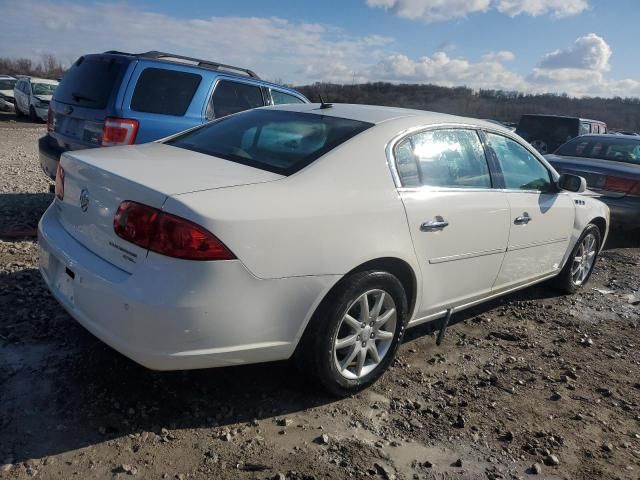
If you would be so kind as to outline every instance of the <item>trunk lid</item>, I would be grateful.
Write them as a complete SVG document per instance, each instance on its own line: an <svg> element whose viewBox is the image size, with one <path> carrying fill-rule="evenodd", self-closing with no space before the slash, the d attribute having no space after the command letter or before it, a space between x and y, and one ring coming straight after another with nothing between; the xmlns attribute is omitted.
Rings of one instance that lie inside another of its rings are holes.
<svg viewBox="0 0 640 480"><path fill-rule="evenodd" d="M113 226L114 216L121 202L132 200L161 210L168 196L202 190L221 188L278 180L280 175L191 151L157 143L143 145L105 148L68 152L63 155L61 162L64 173L64 197L62 201L56 198L61 223L69 234L97 255L124 270L133 274L136 267L146 259L147 250L124 240L115 234Z"/></svg>

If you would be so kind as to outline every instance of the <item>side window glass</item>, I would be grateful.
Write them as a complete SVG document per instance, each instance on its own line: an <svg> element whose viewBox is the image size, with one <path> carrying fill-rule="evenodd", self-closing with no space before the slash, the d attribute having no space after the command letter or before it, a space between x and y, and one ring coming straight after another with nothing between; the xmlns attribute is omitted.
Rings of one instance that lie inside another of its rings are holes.
<svg viewBox="0 0 640 480"><path fill-rule="evenodd" d="M581 122L580 124L580 128L579 135L583 135L591 133L590 132L589 125L590 124Z"/></svg>
<svg viewBox="0 0 640 480"><path fill-rule="evenodd" d="M242 111L265 105L260 87L256 86L232 81L222 80L216 86L208 106L207 107L206 118L210 120L216 118L220 118Z"/></svg>
<svg viewBox="0 0 640 480"><path fill-rule="evenodd" d="M131 109L135 111L178 116L184 116L201 81L202 77L193 73L154 68L146 68L141 74L137 82L131 101Z"/></svg>
<svg viewBox="0 0 640 480"><path fill-rule="evenodd" d="M300 99L293 95L282 92L277 90L271 89L271 95L274 105L287 104L292 104L305 103Z"/></svg>
<svg viewBox="0 0 640 480"><path fill-rule="evenodd" d="M471 130L451 129L420 132L405 138L396 148L396 166L403 186L416 186L421 185L454 188L491 188L491 180L487 163L481 143L476 132Z"/></svg>
<svg viewBox="0 0 640 480"><path fill-rule="evenodd" d="M487 144L494 152L501 168L506 188L508 189L535 190L542 192L547 192L552 190L552 184L550 174L543 164L526 149L516 142L500 135L487 133Z"/></svg>

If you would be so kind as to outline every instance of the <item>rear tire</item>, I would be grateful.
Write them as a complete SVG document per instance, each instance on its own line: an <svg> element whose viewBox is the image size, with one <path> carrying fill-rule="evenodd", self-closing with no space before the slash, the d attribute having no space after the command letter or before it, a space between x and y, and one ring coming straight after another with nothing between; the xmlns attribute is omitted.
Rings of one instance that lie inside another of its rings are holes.
<svg viewBox="0 0 640 480"><path fill-rule="evenodd" d="M601 242L601 234L599 228L593 224L589 224L585 229L577 242L560 274L552 280L553 287L564 293L573 294L587 283L595 266L600 248Z"/></svg>
<svg viewBox="0 0 640 480"><path fill-rule="evenodd" d="M296 350L295 360L300 370L314 379L326 390L332 394L340 397L350 395L370 386L382 375L392 361L403 337L407 319L407 298L401 282L392 274L382 271L364 271L346 277L323 301L314 314Z"/></svg>

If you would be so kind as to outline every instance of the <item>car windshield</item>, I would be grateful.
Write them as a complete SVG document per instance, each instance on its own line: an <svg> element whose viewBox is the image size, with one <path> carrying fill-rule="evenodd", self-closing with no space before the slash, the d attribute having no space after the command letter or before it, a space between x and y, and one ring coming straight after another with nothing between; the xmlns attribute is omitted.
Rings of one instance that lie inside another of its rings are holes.
<svg viewBox="0 0 640 480"><path fill-rule="evenodd" d="M56 88L58 84L38 83L32 83L32 93L35 95L52 95Z"/></svg>
<svg viewBox="0 0 640 480"><path fill-rule="evenodd" d="M260 109L239 113L208 124L167 141L169 145L203 153L282 175L290 175L298 171L339 145L372 126L370 123L324 115L277 110Z"/></svg>
<svg viewBox="0 0 640 480"><path fill-rule="evenodd" d="M626 137L607 136L603 137L592 137L582 136L574 139L559 147L555 153L557 155L590 158L595 158L636 164L640 164L640 140L636 140Z"/></svg>
<svg viewBox="0 0 640 480"><path fill-rule="evenodd" d="M15 86L16 80L10 79L0 79L0 90L13 90L14 86Z"/></svg>

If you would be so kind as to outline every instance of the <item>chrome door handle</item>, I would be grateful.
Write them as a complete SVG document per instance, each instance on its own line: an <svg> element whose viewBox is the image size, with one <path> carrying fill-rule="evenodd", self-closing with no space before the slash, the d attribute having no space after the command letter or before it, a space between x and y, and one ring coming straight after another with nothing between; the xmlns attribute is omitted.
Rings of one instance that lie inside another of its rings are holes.
<svg viewBox="0 0 640 480"><path fill-rule="evenodd" d="M432 220L421 224L420 229L423 232L429 232L441 230L448 226L449 222L445 220L441 216L437 216Z"/></svg>
<svg viewBox="0 0 640 480"><path fill-rule="evenodd" d="M514 224L519 225L523 225L521 224L527 225L532 219L527 212L524 212L522 216L515 217Z"/></svg>

